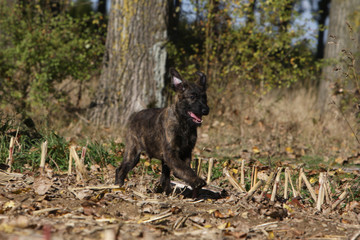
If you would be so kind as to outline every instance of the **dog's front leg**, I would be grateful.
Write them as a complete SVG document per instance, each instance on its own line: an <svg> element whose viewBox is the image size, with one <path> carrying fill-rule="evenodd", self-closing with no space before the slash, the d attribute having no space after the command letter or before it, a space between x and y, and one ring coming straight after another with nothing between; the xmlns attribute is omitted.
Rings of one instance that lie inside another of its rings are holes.
<svg viewBox="0 0 360 240"><path fill-rule="evenodd" d="M192 197L193 198L197 198L199 194L200 189L204 186L201 186L197 188L193 188ZM191 153L186 157L185 157L184 161L186 166L190 166L191 168L191 162L192 158ZM195 170L195 174L197 172L196 168Z"/></svg>
<svg viewBox="0 0 360 240"><path fill-rule="evenodd" d="M202 187L206 185L206 182L202 179L197 176L195 172L191 169L190 164L187 164L187 162L181 159L176 152L172 151L167 151L165 154L165 161L166 165L168 165L173 172L175 176L181 179L191 186L193 190L193 197L197 197L197 195L199 191Z"/></svg>

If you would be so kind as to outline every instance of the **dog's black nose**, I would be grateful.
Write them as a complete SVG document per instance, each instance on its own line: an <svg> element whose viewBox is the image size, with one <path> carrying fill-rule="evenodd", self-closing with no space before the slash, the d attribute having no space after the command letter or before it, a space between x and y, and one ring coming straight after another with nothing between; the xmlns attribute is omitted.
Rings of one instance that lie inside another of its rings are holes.
<svg viewBox="0 0 360 240"><path fill-rule="evenodd" d="M209 113L209 108L207 107L208 108L203 108L202 111L203 116L204 115L208 115Z"/></svg>

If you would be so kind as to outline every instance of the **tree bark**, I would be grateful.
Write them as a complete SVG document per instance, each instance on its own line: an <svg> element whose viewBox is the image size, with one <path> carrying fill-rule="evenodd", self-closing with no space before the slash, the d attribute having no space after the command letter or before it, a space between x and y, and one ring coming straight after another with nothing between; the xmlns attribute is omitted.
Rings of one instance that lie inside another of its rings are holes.
<svg viewBox="0 0 360 240"><path fill-rule="evenodd" d="M318 102L318 107L322 114L327 110L332 92L331 86L334 81L338 79L342 79L342 67L340 61L342 54L342 50L346 50L355 53L359 51L360 35L358 31L351 33L347 23L348 23L354 27L356 25L352 23L352 16L360 5L360 0L332 0L330 7L330 15L328 44L326 44L324 57L325 59L334 61L334 63L324 67L322 70L322 78L319 85Z"/></svg>
<svg viewBox="0 0 360 240"><path fill-rule="evenodd" d="M108 126L117 126L125 124L128 118L132 113L148 107L162 107L164 103L163 93L166 57L165 43L167 39L167 27L166 23L167 1L157 0L140 0L136 1L128 0L112 0L109 19L105 53L102 71L99 81L99 86L95 98L90 107L88 114L88 119L97 125Z"/></svg>

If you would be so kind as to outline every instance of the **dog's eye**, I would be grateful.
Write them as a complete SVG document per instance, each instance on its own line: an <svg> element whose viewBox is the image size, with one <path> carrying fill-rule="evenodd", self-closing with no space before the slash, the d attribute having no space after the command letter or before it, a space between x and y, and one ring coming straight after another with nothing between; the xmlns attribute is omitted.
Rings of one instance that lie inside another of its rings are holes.
<svg viewBox="0 0 360 240"><path fill-rule="evenodd" d="M193 95L192 96L191 94L190 99L194 100L198 97L197 96L196 94Z"/></svg>

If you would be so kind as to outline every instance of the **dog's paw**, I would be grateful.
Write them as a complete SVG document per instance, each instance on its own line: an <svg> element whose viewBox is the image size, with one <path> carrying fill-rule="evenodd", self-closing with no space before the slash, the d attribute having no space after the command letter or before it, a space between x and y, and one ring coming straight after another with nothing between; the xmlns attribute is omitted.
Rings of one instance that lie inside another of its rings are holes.
<svg viewBox="0 0 360 240"><path fill-rule="evenodd" d="M204 186L206 185L206 181L200 178L197 178L193 184L192 187L194 189L200 189Z"/></svg>
<svg viewBox="0 0 360 240"><path fill-rule="evenodd" d="M123 180L116 178L115 181L115 185L119 185L120 187L124 185L124 180Z"/></svg>
<svg viewBox="0 0 360 240"><path fill-rule="evenodd" d="M155 186L153 190L156 193L161 193L165 192L167 194L165 195L170 195L172 193L172 189L170 185L166 186L167 185L163 186L159 183L158 183L156 184L155 185Z"/></svg>

